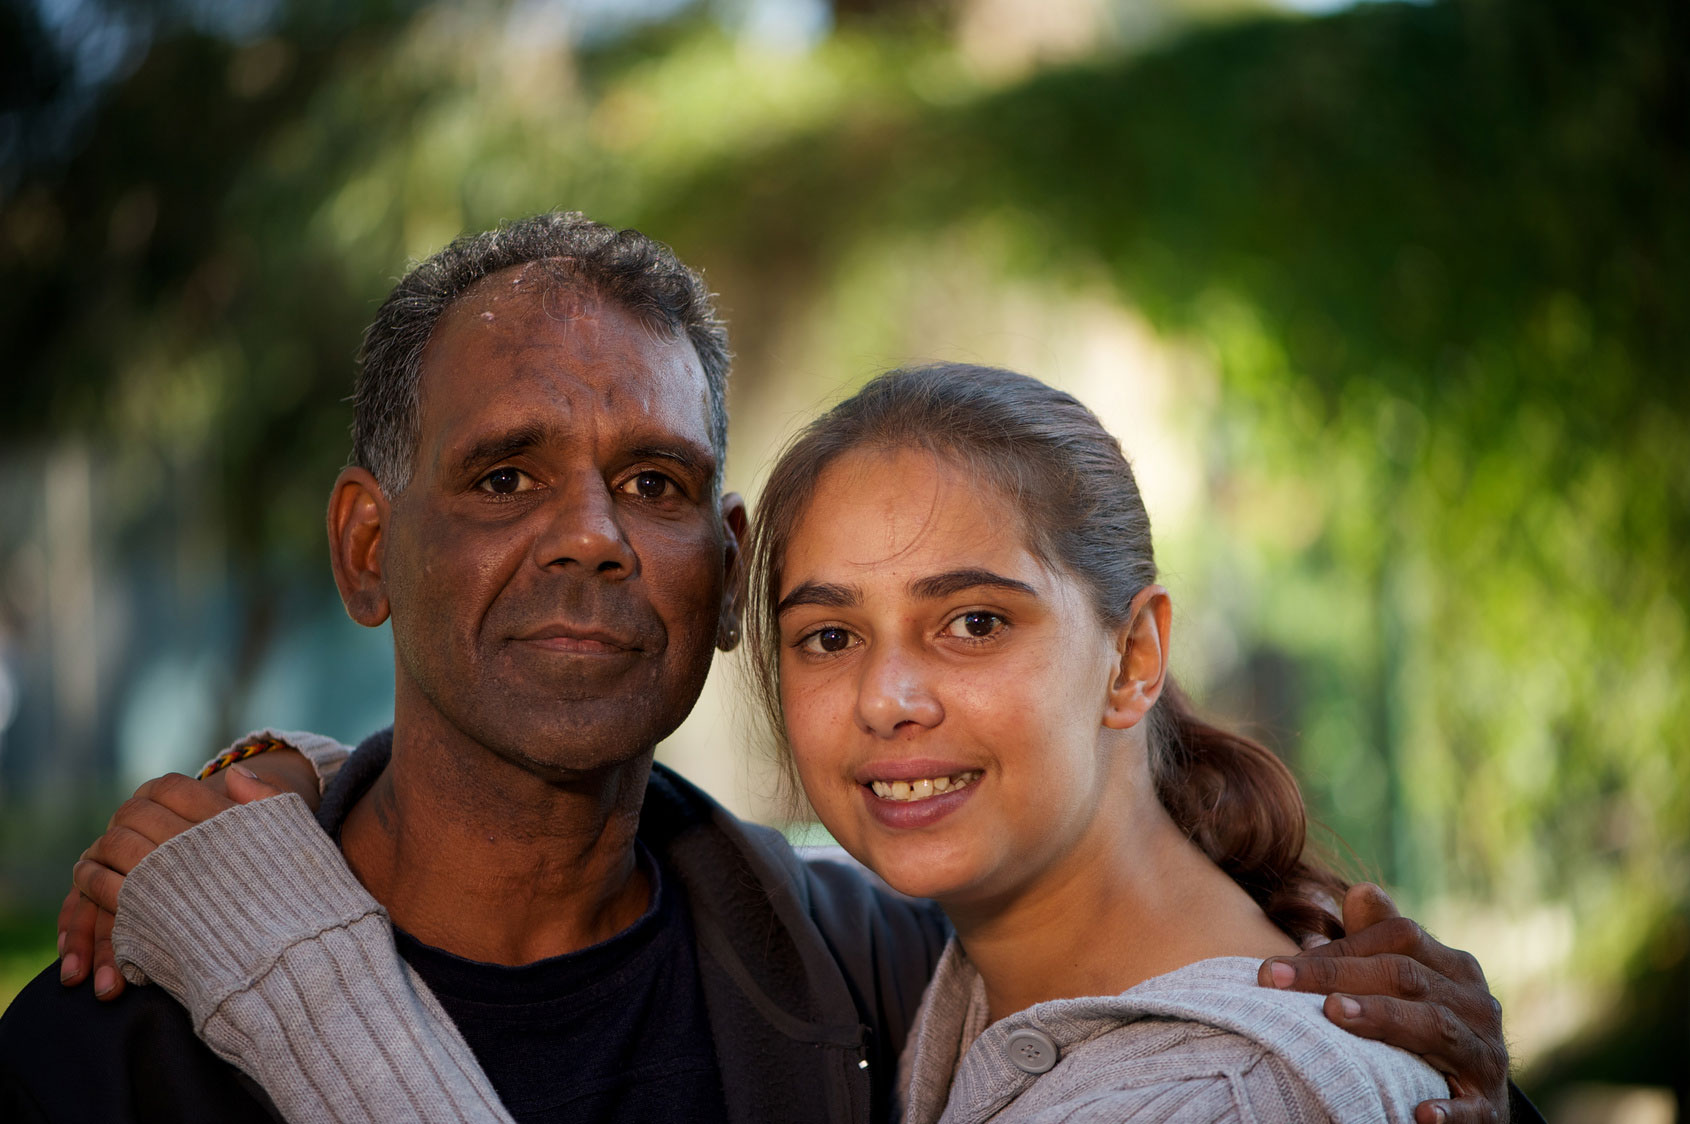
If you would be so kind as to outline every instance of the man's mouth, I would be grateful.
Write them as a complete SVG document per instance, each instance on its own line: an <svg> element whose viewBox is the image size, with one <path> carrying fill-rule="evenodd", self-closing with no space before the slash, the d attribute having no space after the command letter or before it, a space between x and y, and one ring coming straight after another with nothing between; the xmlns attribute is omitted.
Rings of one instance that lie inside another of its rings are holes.
<svg viewBox="0 0 1690 1124"><path fill-rule="evenodd" d="M594 626L553 625L539 628L519 637L523 641L558 652L589 654L609 654L637 650L639 645L631 639Z"/></svg>
<svg viewBox="0 0 1690 1124"><path fill-rule="evenodd" d="M884 781L878 780L869 782L869 786L876 796L890 801L906 803L922 801L964 788L980 779L983 774L980 770L970 770L954 774L908 780Z"/></svg>

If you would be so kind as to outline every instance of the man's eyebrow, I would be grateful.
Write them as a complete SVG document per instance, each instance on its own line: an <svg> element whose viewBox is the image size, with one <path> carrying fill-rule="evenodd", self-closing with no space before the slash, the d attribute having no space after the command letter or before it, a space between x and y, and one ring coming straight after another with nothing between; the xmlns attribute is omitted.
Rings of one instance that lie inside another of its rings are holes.
<svg viewBox="0 0 1690 1124"><path fill-rule="evenodd" d="M670 461L689 471L702 475L711 475L715 468L715 456L708 448L690 441L669 439L661 441L643 442L630 449L628 454L631 459L656 459Z"/></svg>
<svg viewBox="0 0 1690 1124"><path fill-rule="evenodd" d="M544 444L550 435L550 428L536 423L525 423L504 431L484 437L471 446L458 461L460 471L471 471L530 450Z"/></svg>
<svg viewBox="0 0 1690 1124"><path fill-rule="evenodd" d="M794 588L777 604L776 611L777 617L794 607L809 605L834 608L850 607L858 604L861 598L860 591L854 587L828 583L806 582Z"/></svg>
<svg viewBox="0 0 1690 1124"><path fill-rule="evenodd" d="M912 595L922 600L943 598L968 590L982 587L999 589L1034 597L1038 596L1037 590L1027 583L980 568L963 568L913 580L908 586Z"/></svg>

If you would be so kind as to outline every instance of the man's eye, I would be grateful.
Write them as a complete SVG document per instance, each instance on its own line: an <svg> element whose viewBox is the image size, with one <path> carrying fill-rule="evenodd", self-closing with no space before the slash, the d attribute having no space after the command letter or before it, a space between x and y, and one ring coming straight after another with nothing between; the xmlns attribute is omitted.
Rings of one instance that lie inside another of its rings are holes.
<svg viewBox="0 0 1690 1124"><path fill-rule="evenodd" d="M673 480L665 474L653 471L640 473L628 480L623 486L622 491L648 499L664 498L676 486Z"/></svg>
<svg viewBox="0 0 1690 1124"><path fill-rule="evenodd" d="M827 627L808 634L799 642L802 648L815 653L836 653L854 646L856 639L848 630L836 627Z"/></svg>
<svg viewBox="0 0 1690 1124"><path fill-rule="evenodd" d="M972 611L961 614L948 623L945 634L956 637L971 639L985 639L997 634L1008 625L1006 620L998 614L984 611Z"/></svg>
<svg viewBox="0 0 1690 1124"><path fill-rule="evenodd" d="M525 473L512 467L501 467L491 472L479 482L478 487L485 491L500 495L507 495L526 490L532 486L532 481Z"/></svg>

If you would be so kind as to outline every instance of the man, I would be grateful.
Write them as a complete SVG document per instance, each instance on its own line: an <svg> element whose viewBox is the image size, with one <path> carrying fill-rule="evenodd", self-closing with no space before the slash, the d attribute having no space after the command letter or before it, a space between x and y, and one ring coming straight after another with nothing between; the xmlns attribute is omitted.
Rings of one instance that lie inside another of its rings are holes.
<svg viewBox="0 0 1690 1124"><path fill-rule="evenodd" d="M643 236L554 213L455 243L401 280L366 335L350 466L336 480L328 515L332 567L349 615L369 627L392 619L396 668L394 728L369 740L327 788L318 818L358 879L350 880L322 835L299 836L293 798L227 808L228 800L183 781L157 782L124 808L77 877L91 898L115 905L114 879L135 870L117 937L140 966L184 995L189 1017L152 987L103 1007L40 976L0 1022L0 1102L19 1119L264 1119L271 1106L251 1082L192 1037L196 1029L257 1074L289 1114L492 1119L494 1093L517 1119L858 1121L889 1118L901 1040L946 934L936 911L875 891L842 865L800 863L773 833L741 824L651 756L694 704L716 647L737 641L734 592L745 505L719 490L725 443L726 340L699 277ZM1358 994L1353 1028L1429 1053L1464 1095L1443 1105L1458 1120L1505 1108L1500 1028L1477 971L1400 920L1364 931L1355 944L1411 956L1361 960L1330 954L1289 962L1292 976ZM438 998L492 1084L456 1080L463 1042L387 1041L388 1024L360 1017L379 1004L427 1008ZM293 922L292 905L340 911L301 953L287 931L262 986L224 970ZM428 987L402 996L361 992L362 965L384 952L383 906L401 954ZM330 1028L294 1024L268 1001L282 975L289 987L333 990L346 1017ZM151 936L198 923L193 971L158 953ZM77 925L65 942L66 980L82 980L91 955ZM278 864L310 875L251 892ZM1416 1004L1378 993L1425 988ZM156 906L161 888L173 891L177 913Z"/></svg>

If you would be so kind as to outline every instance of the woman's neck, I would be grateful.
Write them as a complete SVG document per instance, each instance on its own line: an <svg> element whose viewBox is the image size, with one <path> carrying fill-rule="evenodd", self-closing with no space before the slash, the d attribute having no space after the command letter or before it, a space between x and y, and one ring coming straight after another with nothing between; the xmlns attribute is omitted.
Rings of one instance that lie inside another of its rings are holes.
<svg viewBox="0 0 1690 1124"><path fill-rule="evenodd" d="M1074 857L1011 898L970 905L944 903L963 947L984 980L992 1021L1048 999L1117 994L1136 984L1202 959L1232 955L1259 957L1296 953L1297 944L1266 917L1250 896L1182 833L1151 794L1146 807L1134 808L1131 815L1112 815L1097 828L1097 838L1071 852Z"/></svg>

